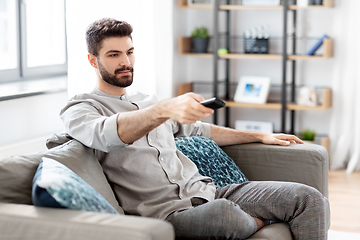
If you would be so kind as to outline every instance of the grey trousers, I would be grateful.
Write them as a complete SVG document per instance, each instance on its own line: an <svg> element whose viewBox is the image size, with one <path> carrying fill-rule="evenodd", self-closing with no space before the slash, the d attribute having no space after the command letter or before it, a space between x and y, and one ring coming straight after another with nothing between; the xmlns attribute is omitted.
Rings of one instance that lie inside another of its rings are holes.
<svg viewBox="0 0 360 240"><path fill-rule="evenodd" d="M256 221L251 217L256 217L263 220L270 220L274 221L287 222L295 240L301 240L326 239L326 234L330 224L329 217L330 219L329 202L317 189L302 184L285 182L247 182L242 184L235 184L217 188L215 200L196 206L191 209L176 212L168 216L166 220L173 224L177 238L186 239L245 239L255 233L257 228Z"/></svg>

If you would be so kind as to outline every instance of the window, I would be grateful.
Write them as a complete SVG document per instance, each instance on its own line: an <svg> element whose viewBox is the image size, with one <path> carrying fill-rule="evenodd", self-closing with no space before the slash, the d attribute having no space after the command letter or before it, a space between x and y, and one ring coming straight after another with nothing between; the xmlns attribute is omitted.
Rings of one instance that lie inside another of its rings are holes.
<svg viewBox="0 0 360 240"><path fill-rule="evenodd" d="M11 81L32 79L67 74L66 40L65 27L65 0L0 0L0 7L0 82L7 82Z"/></svg>

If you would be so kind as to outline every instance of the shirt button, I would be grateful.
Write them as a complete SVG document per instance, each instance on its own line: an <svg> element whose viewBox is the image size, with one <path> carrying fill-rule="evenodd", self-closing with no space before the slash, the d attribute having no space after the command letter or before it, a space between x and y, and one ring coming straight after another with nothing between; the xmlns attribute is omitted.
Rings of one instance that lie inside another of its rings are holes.
<svg viewBox="0 0 360 240"><path fill-rule="evenodd" d="M164 158L160 158L161 161L164 161Z"/></svg>

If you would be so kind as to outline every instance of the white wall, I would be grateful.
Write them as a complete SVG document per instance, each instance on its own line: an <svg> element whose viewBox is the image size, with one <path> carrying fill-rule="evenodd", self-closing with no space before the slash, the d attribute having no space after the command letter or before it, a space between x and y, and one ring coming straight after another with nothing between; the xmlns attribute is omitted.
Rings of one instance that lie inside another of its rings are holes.
<svg viewBox="0 0 360 240"><path fill-rule="evenodd" d="M6 145L16 144L34 139L48 136L49 137L56 133L63 131L63 125L59 115L60 111L65 105L68 98L66 92L47 94L10 100L4 101L0 101L0 111L1 115L0 122L0 148ZM45 147L45 141L43 143Z"/></svg>
<svg viewBox="0 0 360 240"><path fill-rule="evenodd" d="M269 32L272 37L281 37L282 33L283 19L282 10L242 10L242 11L231 11L232 26L231 30L232 34L241 35L246 29L256 27L267 23L270 27ZM298 36L313 38L319 38L325 33L332 38L333 31L333 17L336 12L336 8L331 9L311 10L298 10ZM282 64L281 60L231 60L231 82L237 82L241 75L270 76L273 84L280 84L282 80ZM303 84L318 87L330 87L332 79L334 59L322 60L297 61L297 65L296 80L299 85ZM213 62L212 58L205 58L185 57L174 54L174 62L181 63L180 66L174 67L174 73L182 71L187 73L181 73L181 80L174 78L174 84L181 82L187 82L203 80L211 81L213 77ZM192 9L186 10L176 7L174 10L174 34L175 38L182 36L190 36L192 29L198 26L205 26L209 28L211 35L213 26L213 10L196 10ZM306 128L314 129L319 133L328 134L331 113L332 109L323 111L297 111L296 116L296 131L300 131ZM234 126L235 120L272 121L275 125L275 131L280 131L280 118L281 114L280 110L258 110L260 109L231 108L231 126ZM276 52L281 53L281 40L272 38L271 43L271 49ZM298 46L300 51L305 52L317 41L308 39L307 44L299 44ZM211 97L211 88L203 86L199 86L195 89L207 97ZM224 15L220 15L220 31L224 29L225 24ZM220 71L219 77L224 76L223 63L219 61ZM292 13L289 13L289 31L292 26ZM237 42L236 46L242 49L242 42ZM289 66L288 71L289 77L292 70ZM290 76L287 80L290 82ZM275 88L274 91L279 90Z"/></svg>

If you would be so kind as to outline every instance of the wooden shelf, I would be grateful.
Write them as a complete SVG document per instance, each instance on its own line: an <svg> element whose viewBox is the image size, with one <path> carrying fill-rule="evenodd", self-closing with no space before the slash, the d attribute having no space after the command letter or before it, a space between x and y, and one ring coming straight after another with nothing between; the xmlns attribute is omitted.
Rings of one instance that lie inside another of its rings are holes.
<svg viewBox="0 0 360 240"><path fill-rule="evenodd" d="M181 37L179 41L179 51L180 55L184 56L207 57L211 57L214 55L211 53L194 53L190 50L192 50L192 42L191 37Z"/></svg>
<svg viewBox="0 0 360 240"><path fill-rule="evenodd" d="M279 103L271 103L259 104L247 103L243 103L231 101L226 101L226 107L230 107L245 108L252 108L269 109L281 109L281 104Z"/></svg>
<svg viewBox="0 0 360 240"><path fill-rule="evenodd" d="M326 88L322 90L322 101L321 105L316 106L312 107L308 106L302 106L295 103L287 103L287 109L290 110L295 110L299 111L304 110L325 110L330 108L332 104L331 105L332 99L332 92L330 88ZM282 107L281 103L272 103L258 104L240 103L231 101L227 101L227 105L225 106L232 107L255 108L272 109L281 109Z"/></svg>
<svg viewBox="0 0 360 240"><path fill-rule="evenodd" d="M324 53L320 56L314 55L316 56L300 55L289 55L288 58L290 60L300 60L321 59L325 59L333 57L333 39L325 38L323 43ZM282 54L240 54L230 53L228 54L219 55L219 58L224 59L278 59L282 59ZM211 57L214 55L211 53L195 53L191 52L192 46L191 37L181 37L179 41L179 49L180 55L184 56L207 57Z"/></svg>
<svg viewBox="0 0 360 240"><path fill-rule="evenodd" d="M333 39L329 38L325 38L323 42L323 46L324 52L323 50L323 55L319 56L320 55L311 55L313 56L305 55L289 55L288 58L290 60L305 60L318 59L316 60L323 59L327 59L333 57L333 51L334 43Z"/></svg>
<svg viewBox="0 0 360 240"><path fill-rule="evenodd" d="M283 6L282 5L276 6L253 6L233 5L220 5L219 8L221 10L282 10ZM299 7L296 5L290 5L289 8L290 10L307 9L313 9L330 8L334 7L334 0L323 0L323 5L315 5L303 7ZM187 0L179 0L179 8L184 9L199 9L206 10L213 9L213 5L209 4L203 4L187 6Z"/></svg>
<svg viewBox="0 0 360 240"><path fill-rule="evenodd" d="M290 11L291 10L306 9L314 9L329 8L333 8L334 6L334 0L323 0L323 5L312 5L304 7L298 7L297 5L293 5L289 6Z"/></svg>
<svg viewBox="0 0 360 240"><path fill-rule="evenodd" d="M278 54L231 54L231 53L229 54L219 55L219 58L226 59L282 59L282 55Z"/></svg>
<svg viewBox="0 0 360 240"><path fill-rule="evenodd" d="M321 105L316 106L312 107L308 106L301 106L295 103L287 103L287 109L290 110L295 110L299 111L304 110L324 110L329 109L332 105L332 92L330 88L324 88L322 91L322 101ZM272 109L281 109L283 104L279 103L268 103L262 104L244 103L227 100L226 103L227 107L248 108ZM193 83L184 83L179 85L178 91L178 95L181 95L188 92L192 92L193 90Z"/></svg>
<svg viewBox="0 0 360 240"><path fill-rule="evenodd" d="M284 7L280 5L278 6L252 6L234 5L220 5L219 8L221 10L282 10L283 8Z"/></svg>

